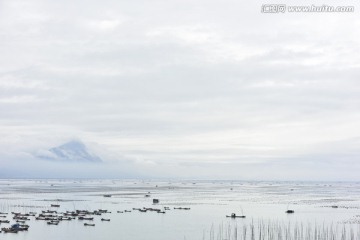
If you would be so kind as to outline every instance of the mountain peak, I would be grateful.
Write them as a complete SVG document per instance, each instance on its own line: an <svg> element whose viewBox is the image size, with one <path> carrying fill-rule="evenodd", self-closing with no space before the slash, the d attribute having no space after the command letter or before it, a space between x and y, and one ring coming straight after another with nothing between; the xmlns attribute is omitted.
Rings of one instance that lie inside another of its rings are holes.
<svg viewBox="0 0 360 240"><path fill-rule="evenodd" d="M85 144L78 140L72 140L70 141L65 143L59 146L51 148L47 151L47 154L41 154L40 158L45 158L45 159L57 161L74 162L89 162L91 163L102 162L101 158L90 152L88 148L85 145Z"/></svg>
<svg viewBox="0 0 360 240"><path fill-rule="evenodd" d="M54 148L63 148L80 149L86 149L86 146L81 141L77 140L72 140L70 141L65 143L57 147ZM54 149L53 147L52 149Z"/></svg>

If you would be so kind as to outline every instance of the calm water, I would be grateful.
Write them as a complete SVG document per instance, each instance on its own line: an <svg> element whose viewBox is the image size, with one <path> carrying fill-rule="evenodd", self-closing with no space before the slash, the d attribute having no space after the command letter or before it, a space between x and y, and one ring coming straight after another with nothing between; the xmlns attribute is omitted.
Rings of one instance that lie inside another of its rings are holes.
<svg viewBox="0 0 360 240"><path fill-rule="evenodd" d="M219 225L230 226L241 226L260 219L264 221L270 220L288 223L314 223L319 224L358 227L360 222L360 183L347 183L271 182L189 181L91 180L0 180L0 212L9 212L6 218L0 218L11 220L10 224L1 223L1 227L9 227L14 221L10 212L38 212L49 210L65 211L106 209L112 212L95 217L94 221L95 227L85 227L82 220L61 221L57 226L47 225L45 221L36 221L33 216L26 224L30 225L29 231L15 234L7 233L0 233L0 239L12 239L61 240L66 239L89 240L93 239L160 240L174 240L178 239L197 240L207 238L212 227L217 230ZM117 213L117 211L130 210L143 207L162 208L166 207L171 208L164 214L153 212L145 212L133 211L129 213ZM245 219L233 219L225 217L233 212L239 215L246 215ZM295 209L295 214L285 214L286 209ZM189 207L191 210L177 210L173 207ZM153 205L152 198L158 198L161 203ZM101 222L102 218L111 218L111 222ZM60 208L51 208L50 204L59 204ZM111 197L104 197L103 194L111 194ZM144 197L149 193L151 197ZM331 208L335 205L339 208Z"/></svg>

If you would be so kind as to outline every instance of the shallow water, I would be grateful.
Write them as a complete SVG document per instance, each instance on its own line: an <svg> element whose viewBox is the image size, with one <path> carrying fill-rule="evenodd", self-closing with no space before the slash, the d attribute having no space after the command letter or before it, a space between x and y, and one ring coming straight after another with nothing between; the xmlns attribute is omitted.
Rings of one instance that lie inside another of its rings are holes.
<svg viewBox="0 0 360 240"><path fill-rule="evenodd" d="M0 212L9 212L6 218L10 220L10 224L1 223L1 227L7 227L14 223L10 212L39 212L47 210L56 210L60 212L79 210L89 210L106 209L112 212L98 216L94 216L95 227L87 227L83 225L84 221L76 220L60 222L57 226L47 225L45 221L39 221L31 217L27 224L31 226L28 231L15 234L7 233L1 233L1 239L49 239L56 240L69 239L86 240L95 239L160 240L183 239L191 240L207 238L212 228L217 229L219 225L228 226L240 226L259 220L289 223L318 224L358 227L360 222L360 183L290 182L254 182L220 181L173 181L137 180L0 180ZM132 208L162 208L166 206L170 208L165 214L150 212L145 213L132 210ZM225 218L233 212L239 215L246 215L245 219L238 219ZM286 209L295 209L295 214L285 214ZM158 198L161 203L155 205L151 202L153 198ZM189 207L191 210L177 210L173 207ZM111 222L101 222L102 218L111 218ZM50 204L59 204L60 208L51 208ZM127 209L133 211L129 213L116 213ZM111 197L104 197L103 194L111 194ZM149 193L151 197L144 197Z"/></svg>

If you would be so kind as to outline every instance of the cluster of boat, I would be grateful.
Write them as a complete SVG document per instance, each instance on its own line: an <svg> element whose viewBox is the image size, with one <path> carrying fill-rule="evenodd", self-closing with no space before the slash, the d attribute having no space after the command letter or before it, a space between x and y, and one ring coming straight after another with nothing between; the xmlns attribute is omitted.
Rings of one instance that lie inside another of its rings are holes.
<svg viewBox="0 0 360 240"><path fill-rule="evenodd" d="M3 227L0 232L9 233L17 233L20 231L27 231L30 226L26 224L25 225L26 221L30 221L30 217L34 217L35 220L41 221L45 221L49 225L58 225L62 221L70 221L75 219L82 220L87 220L91 221L95 219L91 215L95 215L99 216L105 213L112 213L107 210L100 209L93 211L82 210L70 211L62 212L62 213L55 211L49 210L43 211L38 214L33 212L27 213L22 213L12 212L13 216L13 220L17 222L9 227ZM9 214L0 212L0 218L6 218ZM4 223L9 224L11 220L0 220L0 224ZM95 226L95 224L85 222L83 226ZM101 221L110 221L110 219L106 218L101 218Z"/></svg>
<svg viewBox="0 0 360 240"><path fill-rule="evenodd" d="M132 210L129 210L117 211L117 213L125 213L134 211L145 212L155 212L165 214L167 210L171 210L170 207L166 207L165 205L164 209L156 208L145 208L147 207L140 208L132 208ZM174 207L174 209L183 210L190 210L190 208L186 207Z"/></svg>
<svg viewBox="0 0 360 240"><path fill-rule="evenodd" d="M3 227L0 232L9 233L16 233L20 231L27 231L29 227L29 225L26 225L25 222L27 220L31 220L27 217L32 216L34 216L34 213L25 214L15 213L13 212L12 214L14 215L13 218L16 222L17 223L13 224L9 227ZM6 218L8 214L9 213L6 213L0 212L0 217L2 218ZM6 219L7 220L0 220L0 224L4 223L6 224L10 223L10 221Z"/></svg>
<svg viewBox="0 0 360 240"><path fill-rule="evenodd" d="M44 211L36 217L34 218L37 220L42 220L47 221L48 226L49 225L57 225L62 221L70 221L75 219L80 220L85 220L90 221L94 220L94 215L99 216L100 216L105 213L112 213L107 210L101 209L99 209L94 211L82 210L68 211L61 213L56 212L58 211ZM84 222L84 226L95 226L95 224L85 223ZM110 219L101 218L101 221L110 221Z"/></svg>
<svg viewBox="0 0 360 240"><path fill-rule="evenodd" d="M58 225L62 221L70 221L74 220L85 221L93 221L95 216L100 216L103 214L112 213L107 210L103 209L93 210L95 211L81 210L69 211L63 212L59 212L55 210L51 210L41 211L41 213L30 212L28 213L12 212L13 216L13 220L17 222L9 227L3 227L0 232L2 231L5 233L16 233L20 231L27 231L30 227L25 223L33 218L37 221L45 221L49 225ZM153 212L165 214L167 210L171 210L170 207L158 208L148 208L144 207L142 208L134 208L130 210L117 211L117 213L124 213L133 211L146 212ZM172 209L179 210L191 210L187 207L175 207ZM10 221L6 219L0 220L0 224L4 223L9 225ZM6 218L9 214L0 212L0 218ZM94 223L85 222L83 226L95 226ZM101 218L100 221L110 221L110 218ZM60 207L60 205L55 204L51 204L51 207ZM155 202L158 203L158 199L157 198Z"/></svg>

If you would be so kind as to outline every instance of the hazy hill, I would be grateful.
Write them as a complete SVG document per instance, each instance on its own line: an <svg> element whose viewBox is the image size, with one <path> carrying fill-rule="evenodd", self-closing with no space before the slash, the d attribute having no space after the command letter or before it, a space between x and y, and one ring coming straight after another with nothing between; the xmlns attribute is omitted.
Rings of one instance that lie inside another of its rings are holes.
<svg viewBox="0 0 360 240"><path fill-rule="evenodd" d="M89 151L87 147L81 142L76 140L71 141L56 147L49 149L47 154L41 154L40 156L41 158L55 161L76 162L92 162L90 163L102 162L102 159Z"/></svg>

